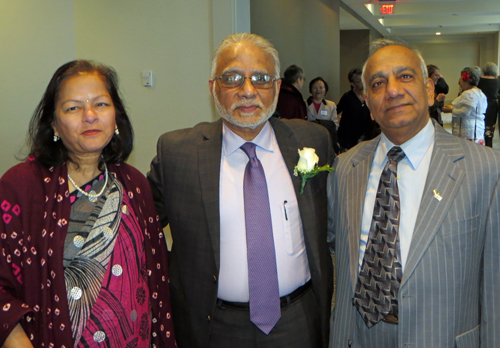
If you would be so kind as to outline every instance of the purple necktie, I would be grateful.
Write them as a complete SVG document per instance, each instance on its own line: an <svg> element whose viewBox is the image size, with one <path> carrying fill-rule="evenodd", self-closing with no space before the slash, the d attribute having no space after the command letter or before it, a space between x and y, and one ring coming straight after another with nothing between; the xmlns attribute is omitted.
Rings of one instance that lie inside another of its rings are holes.
<svg viewBox="0 0 500 348"><path fill-rule="evenodd" d="M250 320L267 335L271 331L281 316L278 279L270 207L265 174L260 161L256 155L254 143L248 142L240 146L250 159L245 168L243 186L246 233L249 292Z"/></svg>

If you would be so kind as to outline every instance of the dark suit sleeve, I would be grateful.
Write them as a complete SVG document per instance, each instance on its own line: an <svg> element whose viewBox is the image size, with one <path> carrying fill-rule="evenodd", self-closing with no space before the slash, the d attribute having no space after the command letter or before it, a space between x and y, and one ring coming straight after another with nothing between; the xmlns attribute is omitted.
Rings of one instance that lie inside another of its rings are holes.
<svg viewBox="0 0 500 348"><path fill-rule="evenodd" d="M152 193L156 209L159 216L161 224L163 228L169 223L164 201L163 186L163 176L164 174L162 168L162 137L158 140L157 149L157 154L152 161L150 166L150 170L147 175L147 177Z"/></svg>
<svg viewBox="0 0 500 348"><path fill-rule="evenodd" d="M346 102L346 94L344 94L340 99L337 105L337 114L339 115L343 112Z"/></svg>

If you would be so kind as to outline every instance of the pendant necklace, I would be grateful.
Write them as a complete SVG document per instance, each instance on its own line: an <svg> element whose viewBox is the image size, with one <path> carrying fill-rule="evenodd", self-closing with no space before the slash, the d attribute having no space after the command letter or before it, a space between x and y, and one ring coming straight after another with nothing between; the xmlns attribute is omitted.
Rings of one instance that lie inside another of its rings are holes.
<svg viewBox="0 0 500 348"><path fill-rule="evenodd" d="M106 188L108 180L108 172L106 164L104 162L105 168L105 181L104 185L99 193L97 193L93 190L92 189L89 193L81 189L73 180L70 176L68 171L68 179L77 190L84 195L87 196L90 202L96 202L99 197L103 194Z"/></svg>

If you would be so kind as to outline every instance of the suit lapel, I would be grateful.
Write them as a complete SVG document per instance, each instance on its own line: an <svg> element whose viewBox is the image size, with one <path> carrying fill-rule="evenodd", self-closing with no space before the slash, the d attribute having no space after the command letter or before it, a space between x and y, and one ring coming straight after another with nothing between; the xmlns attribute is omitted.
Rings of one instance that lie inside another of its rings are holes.
<svg viewBox="0 0 500 348"><path fill-rule="evenodd" d="M274 130L278 144L288 170L290 174L295 191L298 199L299 197L301 181L301 178L293 175L294 169L299 159L298 150L303 147L301 143L293 136L293 131L282 122L274 118L270 118L270 123Z"/></svg>
<svg viewBox="0 0 500 348"><path fill-rule="evenodd" d="M456 163L464 159L464 154L457 138L451 135L441 128L436 126L436 137L428 174L416 221L414 232L402 280L401 287L403 287L409 277L411 276L422 257L433 240L453 202L461 185L465 173ZM435 190L442 196L442 200L438 201L431 192Z"/></svg>
<svg viewBox="0 0 500 348"><path fill-rule="evenodd" d="M348 237L350 261L350 273L353 291L355 290L358 274L359 246L361 232L361 228L363 209L366 192L367 183L373 160L375 149L379 141L378 137L366 143L356 153L351 160L352 170L346 176L346 186L349 193L346 198L346 211L348 219ZM341 201L336 204L342 204Z"/></svg>
<svg viewBox="0 0 500 348"><path fill-rule="evenodd" d="M200 143L198 149L198 163L201 192L201 196L205 210L205 217L208 223L208 227L217 269L218 271L220 267L220 206L219 202L220 196L219 190L220 178L221 148L222 150L222 119L219 120L209 125L203 132L203 138Z"/></svg>

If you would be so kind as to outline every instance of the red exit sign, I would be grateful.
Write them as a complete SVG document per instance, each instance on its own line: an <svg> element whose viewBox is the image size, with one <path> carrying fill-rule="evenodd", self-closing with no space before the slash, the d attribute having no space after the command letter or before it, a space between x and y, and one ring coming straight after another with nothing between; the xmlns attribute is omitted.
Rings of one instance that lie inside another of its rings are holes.
<svg viewBox="0 0 500 348"><path fill-rule="evenodd" d="M380 7L379 11L380 9L381 14L385 15L389 15L394 14L394 4L381 4Z"/></svg>

